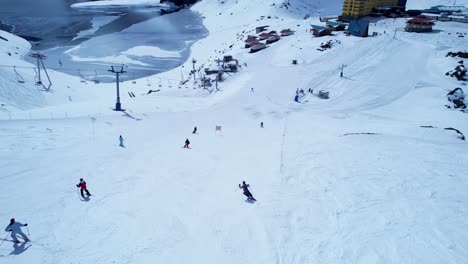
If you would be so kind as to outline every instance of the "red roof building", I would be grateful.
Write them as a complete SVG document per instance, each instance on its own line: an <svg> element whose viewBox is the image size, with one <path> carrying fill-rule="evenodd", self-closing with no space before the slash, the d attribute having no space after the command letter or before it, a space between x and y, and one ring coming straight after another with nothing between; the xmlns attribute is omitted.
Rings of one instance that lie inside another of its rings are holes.
<svg viewBox="0 0 468 264"><path fill-rule="evenodd" d="M432 28L435 23L431 20L426 18L421 17L417 17L407 21L406 24L405 31L410 32L431 32Z"/></svg>

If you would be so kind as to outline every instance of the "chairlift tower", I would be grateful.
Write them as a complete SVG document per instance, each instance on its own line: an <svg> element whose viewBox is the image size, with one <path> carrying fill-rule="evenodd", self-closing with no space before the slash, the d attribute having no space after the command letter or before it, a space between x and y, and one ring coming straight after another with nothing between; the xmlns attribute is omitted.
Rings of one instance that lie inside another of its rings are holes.
<svg viewBox="0 0 468 264"><path fill-rule="evenodd" d="M196 61L197 63L196 59L192 59L193 67L193 77L195 82L195 76L196 78L195 74L196 72L195 67Z"/></svg>
<svg viewBox="0 0 468 264"><path fill-rule="evenodd" d="M36 58L37 62L38 79L39 79L36 84L37 85L42 85L41 72L41 64L50 84L49 87L52 85L50 78L48 74L45 66L43 60L47 58L48 57L38 52L36 53L30 54L31 57Z"/></svg>
<svg viewBox="0 0 468 264"><path fill-rule="evenodd" d="M114 110L117 111L122 111L120 99L119 86L119 74L122 74L127 72L123 70L124 68L123 64L122 66L111 66L111 70L108 70L108 71L116 74L116 82L117 98L116 105Z"/></svg>

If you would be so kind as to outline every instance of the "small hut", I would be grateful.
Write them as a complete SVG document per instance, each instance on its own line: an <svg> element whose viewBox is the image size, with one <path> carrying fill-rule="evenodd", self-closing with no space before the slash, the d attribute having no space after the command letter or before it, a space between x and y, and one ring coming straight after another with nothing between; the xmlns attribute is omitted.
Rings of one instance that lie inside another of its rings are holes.
<svg viewBox="0 0 468 264"><path fill-rule="evenodd" d="M258 42L254 42L256 43L252 43L251 46L250 52L253 53L254 53L263 49L267 48L267 45L264 43Z"/></svg>
<svg viewBox="0 0 468 264"><path fill-rule="evenodd" d="M261 32L266 31L269 26L268 25L266 26L262 26L256 27L256 32L257 34Z"/></svg>
<svg viewBox="0 0 468 264"><path fill-rule="evenodd" d="M269 36L266 40L266 44L270 44L275 42L279 40L280 40L280 36L279 36L275 34L271 34L270 37Z"/></svg>
<svg viewBox="0 0 468 264"><path fill-rule="evenodd" d="M335 31L343 31L347 28L346 27L347 24L339 22L331 21L327 21L326 24L326 26L330 28Z"/></svg>
<svg viewBox="0 0 468 264"><path fill-rule="evenodd" d="M416 17L407 21L406 24L405 31L410 32L431 32L432 30L433 25L435 24L432 20L425 18L420 17Z"/></svg>
<svg viewBox="0 0 468 264"><path fill-rule="evenodd" d="M294 31L290 29L284 29L280 31L280 35L283 36L289 36L294 34Z"/></svg>
<svg viewBox="0 0 468 264"><path fill-rule="evenodd" d="M258 38L260 39L258 40L264 40L270 37L272 34L264 32L264 33L259 34Z"/></svg>
<svg viewBox="0 0 468 264"><path fill-rule="evenodd" d="M314 36L318 37L327 36L325 35L330 35L332 34L332 30L330 28L322 26L315 25L311 25L312 27L311 32L312 32Z"/></svg>
<svg viewBox="0 0 468 264"><path fill-rule="evenodd" d="M245 44L245 48L250 48L252 43L258 42L258 37L249 35L245 41L244 40Z"/></svg>

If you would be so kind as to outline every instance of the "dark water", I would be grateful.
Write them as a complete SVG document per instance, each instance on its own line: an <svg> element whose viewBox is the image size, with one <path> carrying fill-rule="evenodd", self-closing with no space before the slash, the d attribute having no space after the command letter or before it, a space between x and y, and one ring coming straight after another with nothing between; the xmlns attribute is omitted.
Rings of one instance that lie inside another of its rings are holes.
<svg viewBox="0 0 468 264"><path fill-rule="evenodd" d="M0 29L19 35L29 40L34 51L39 51L48 57L45 63L47 67L90 80L110 81L114 79L107 71L111 65L126 64L128 73L123 78L128 79L144 77L172 69L183 63L189 57L189 46L185 43L190 43L206 36L207 32L202 23L202 17L188 10L182 10L176 13L160 16L160 7L116 8L110 8L76 9L70 8L71 4L85 1L61 0L2 0L0 11ZM145 54L141 56L134 54L121 54L136 46L158 47L166 51L177 52L178 56L157 57L161 54Z"/></svg>

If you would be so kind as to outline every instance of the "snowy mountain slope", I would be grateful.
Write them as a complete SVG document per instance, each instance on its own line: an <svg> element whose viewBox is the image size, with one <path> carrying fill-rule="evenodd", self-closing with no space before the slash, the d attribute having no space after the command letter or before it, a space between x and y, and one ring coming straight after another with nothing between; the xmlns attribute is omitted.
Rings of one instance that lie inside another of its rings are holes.
<svg viewBox="0 0 468 264"><path fill-rule="evenodd" d="M211 93L198 89L163 86L158 94L143 95L148 89L145 80L122 83L122 94L133 90L137 98L121 97L126 114L109 111L114 102L113 85L103 85L86 100L31 110L33 117L74 112L78 117L32 120L0 121L0 181L3 187L0 198L4 203L0 217L6 223L10 216L28 224L32 243L13 246L8 240L0 246L4 263L157 263L462 263L468 260L467 227L467 160L466 143L445 127L454 127L467 134L467 115L445 108L445 94L461 83L443 74L460 59L445 57L446 52L466 47L467 40L448 33L467 32L465 25L454 23L437 23L434 34L412 34L399 31L393 39L393 30L403 28L405 19L380 20L369 29L383 34L377 37L364 39L339 35L315 39L305 32L308 24L318 22L316 17L306 20L283 16L283 11L267 9L275 19L257 21L268 2L240 1L223 15L218 15L218 2L203 1L193 7L205 16L211 35L193 45L192 54L203 65L224 54L230 54L248 65L219 85L221 91ZM275 29L294 26L297 34L282 39L261 52L250 54L243 48L239 36L266 21ZM324 101L308 93L298 104L292 100L297 88L330 90L331 98ZM237 186L243 179L250 183L258 203L247 204ZM80 177L84 177L93 196L87 201L81 201L75 186ZM326 40L340 40L331 49L321 52L316 49ZM154 78L179 79L181 69L175 69ZM124 136L126 148L118 147L118 135ZM186 137L192 142L189 150L181 148ZM217 125L223 126L221 134L214 133ZM345 79L338 75L343 63ZM69 79L56 77L64 86ZM198 127L198 135L191 134L194 125ZM291 65L291 59L298 59L299 65ZM190 60L183 69L192 69ZM28 112L14 112L19 116Z"/></svg>
<svg viewBox="0 0 468 264"><path fill-rule="evenodd" d="M0 31L0 50L2 61L2 67L0 67L0 111L5 111L8 109L19 109L40 107L45 105L45 101L41 92L31 87L18 82L18 80L22 80L30 82L34 79L33 70L27 71L20 67L28 66L28 64L21 60L29 52L30 44L25 40L3 31ZM8 67L5 65L14 65L18 67L16 70L21 77L17 77L13 67Z"/></svg>
<svg viewBox="0 0 468 264"><path fill-rule="evenodd" d="M341 14L343 2L343 0L332 0L334 1L326 0L317 0L313 1L303 0L284 0L280 7L290 12L299 16L299 17L310 16L318 16L337 15Z"/></svg>

